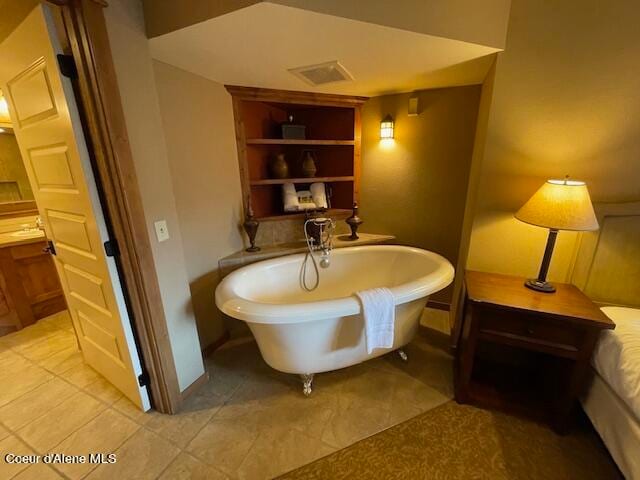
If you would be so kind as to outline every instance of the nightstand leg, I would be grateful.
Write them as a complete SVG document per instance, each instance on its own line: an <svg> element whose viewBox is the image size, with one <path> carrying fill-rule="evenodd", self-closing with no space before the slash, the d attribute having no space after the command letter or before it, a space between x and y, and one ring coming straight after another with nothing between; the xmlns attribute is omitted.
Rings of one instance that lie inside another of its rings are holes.
<svg viewBox="0 0 640 480"><path fill-rule="evenodd" d="M455 386L455 398L458 403L467 403L470 399L468 394L477 343L478 331L478 324L477 313L472 305L465 305L464 320L462 335L460 354L458 358Z"/></svg>
<svg viewBox="0 0 640 480"><path fill-rule="evenodd" d="M553 422L554 430L558 433L563 435L568 433L573 417L574 409L579 397L584 391L588 377L591 356L595 346L599 333L596 329L585 332L585 336L577 359L571 369L566 390L561 396L556 407Z"/></svg>

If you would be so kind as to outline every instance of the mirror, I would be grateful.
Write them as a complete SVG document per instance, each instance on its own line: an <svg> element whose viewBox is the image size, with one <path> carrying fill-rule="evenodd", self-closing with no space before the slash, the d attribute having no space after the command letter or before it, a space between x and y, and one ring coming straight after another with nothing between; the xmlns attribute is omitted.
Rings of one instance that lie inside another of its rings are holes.
<svg viewBox="0 0 640 480"><path fill-rule="evenodd" d="M28 202L33 202L34 198L32 190L16 139L12 129L6 100L0 90L0 204Z"/></svg>

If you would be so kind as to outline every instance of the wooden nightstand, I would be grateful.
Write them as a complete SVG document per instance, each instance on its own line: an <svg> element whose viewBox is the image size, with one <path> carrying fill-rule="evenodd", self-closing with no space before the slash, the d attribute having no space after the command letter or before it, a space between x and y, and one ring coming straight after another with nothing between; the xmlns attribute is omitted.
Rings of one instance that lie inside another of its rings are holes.
<svg viewBox="0 0 640 480"><path fill-rule="evenodd" d="M533 291L524 286L524 278L505 275L468 271L465 278L466 292L461 339L457 350L455 388L457 402L545 415L559 433L566 431L573 407L586 382L592 353L601 330L615 328L615 324L587 297L575 285L555 284L557 291L551 294ZM486 357L480 355L483 345L487 348Z"/></svg>

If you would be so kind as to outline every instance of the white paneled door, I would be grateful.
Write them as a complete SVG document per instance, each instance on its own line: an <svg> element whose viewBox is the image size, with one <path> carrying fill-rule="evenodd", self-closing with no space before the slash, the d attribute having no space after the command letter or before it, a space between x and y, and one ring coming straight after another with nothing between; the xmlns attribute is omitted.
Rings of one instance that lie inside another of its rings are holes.
<svg viewBox="0 0 640 480"><path fill-rule="evenodd" d="M38 5L0 46L0 86L8 102L14 129L48 238L53 242L56 253L54 258L85 361L114 385L143 410L149 410L150 404L147 388L139 385L138 378L142 370L114 259L105 254L104 244L109 238L70 80L61 74L56 55L62 53L57 38L52 13L46 5Z"/></svg>

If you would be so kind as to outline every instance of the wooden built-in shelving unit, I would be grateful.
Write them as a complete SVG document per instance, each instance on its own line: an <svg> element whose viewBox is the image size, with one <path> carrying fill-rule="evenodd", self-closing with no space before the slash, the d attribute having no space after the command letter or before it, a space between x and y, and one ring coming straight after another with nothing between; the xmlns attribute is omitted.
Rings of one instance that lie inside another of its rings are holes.
<svg viewBox="0 0 640 480"><path fill-rule="evenodd" d="M358 197L360 174L361 128L361 106L368 99L361 97L286 91L245 87L227 86L227 90L232 94L238 155L245 213L250 203L257 218L264 221L301 217L304 213L284 213L282 198L282 184L290 182L300 186L322 181L329 186L332 193L329 215L347 216ZM306 139L281 139L281 125L287 122L289 115L293 115L294 123L306 126ZM282 179L271 178L269 174L269 163L277 154L284 154L289 167L290 178ZM312 149L316 157L317 175L312 178L304 178L301 173L301 162L303 151Z"/></svg>

